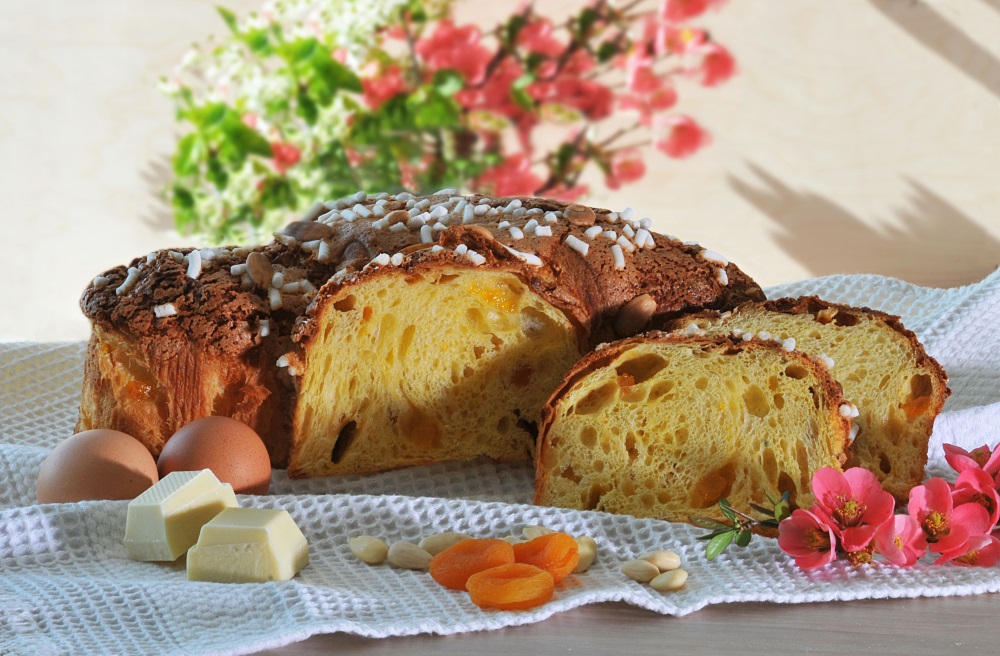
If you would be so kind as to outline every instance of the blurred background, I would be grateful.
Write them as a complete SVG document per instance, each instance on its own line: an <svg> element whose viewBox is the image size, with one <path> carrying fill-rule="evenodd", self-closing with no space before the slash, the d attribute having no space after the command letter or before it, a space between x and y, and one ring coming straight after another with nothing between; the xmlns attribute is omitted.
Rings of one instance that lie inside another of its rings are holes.
<svg viewBox="0 0 1000 656"><path fill-rule="evenodd" d="M652 218L655 230L698 242L729 257L764 286L835 273L874 273L941 288L976 282L1000 265L1000 0L759 0L587 3L580 0L540 0L532 5L467 0L283 2L223 0L231 15L208 1L0 0L0 186L5 302L0 310L0 340L86 339L90 330L76 303L82 289L97 273L150 251L172 246L252 239L289 220L321 190L460 185L494 194L539 191Z"/></svg>

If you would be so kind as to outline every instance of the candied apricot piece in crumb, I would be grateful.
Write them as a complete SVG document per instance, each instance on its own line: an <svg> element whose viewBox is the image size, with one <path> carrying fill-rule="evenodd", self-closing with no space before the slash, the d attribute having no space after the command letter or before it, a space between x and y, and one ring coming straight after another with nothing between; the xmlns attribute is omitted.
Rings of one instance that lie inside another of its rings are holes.
<svg viewBox="0 0 1000 656"><path fill-rule="evenodd" d="M513 545L515 562L533 565L549 572L557 583L575 569L579 561L578 544L572 537L565 533L559 532L541 536L524 543Z"/></svg>
<svg viewBox="0 0 1000 656"><path fill-rule="evenodd" d="M459 542L439 553L432 558L429 570L431 577L444 587L455 590L466 590L466 582L470 576L484 570L515 562L513 546L504 540L492 539L470 539Z"/></svg>
<svg viewBox="0 0 1000 656"><path fill-rule="evenodd" d="M550 573L533 565L518 563L511 563L480 572L469 577L467 585L471 600L481 608L504 610L527 610L541 605L551 600L554 590L555 581Z"/></svg>

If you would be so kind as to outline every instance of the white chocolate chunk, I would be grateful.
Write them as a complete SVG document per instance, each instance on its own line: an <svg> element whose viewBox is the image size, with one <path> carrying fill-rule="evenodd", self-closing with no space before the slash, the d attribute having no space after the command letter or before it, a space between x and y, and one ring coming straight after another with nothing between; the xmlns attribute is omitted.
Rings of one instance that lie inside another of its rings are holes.
<svg viewBox="0 0 1000 656"><path fill-rule="evenodd" d="M197 544L188 551L187 572L189 580L231 583L277 581L287 581L309 563L307 539L286 510L243 508L229 508L220 513L203 527Z"/></svg>
<svg viewBox="0 0 1000 656"><path fill-rule="evenodd" d="M209 469L198 471L184 471L172 472L128 504L124 544L131 558L140 561L174 561L195 544L202 526L225 509L239 506L231 485L221 483Z"/></svg>

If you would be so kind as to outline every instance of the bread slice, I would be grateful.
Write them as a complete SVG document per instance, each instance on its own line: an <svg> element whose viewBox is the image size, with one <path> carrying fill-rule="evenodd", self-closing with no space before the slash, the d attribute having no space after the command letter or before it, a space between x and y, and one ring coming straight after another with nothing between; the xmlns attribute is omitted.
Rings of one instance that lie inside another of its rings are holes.
<svg viewBox="0 0 1000 656"><path fill-rule="evenodd" d="M541 405L581 354L576 332L565 315L535 293L514 273L455 267L427 268L404 275L388 269L332 292L317 320L320 326L304 351L289 475L297 477L368 472L405 466L486 456L502 462L532 458Z"/></svg>
<svg viewBox="0 0 1000 656"><path fill-rule="evenodd" d="M545 405L536 460L535 503L681 521L692 515L723 518L717 504L724 497L736 508L748 509L751 503L763 504L788 490L793 504L806 508L814 501L809 488L813 473L823 467L841 467L849 453L851 420L840 410L846 403L839 386L826 369L800 353L787 351L771 341L694 337L652 333L607 345L580 361Z"/></svg>
<svg viewBox="0 0 1000 656"><path fill-rule="evenodd" d="M885 489L901 500L907 499L910 489L923 480L928 453L928 443L934 422L950 393L944 370L924 349L914 334L905 328L898 317L874 310L830 303L815 297L787 298L743 305L726 315L710 312L677 320L673 325L677 330L700 329L711 335L732 333L761 335L762 331L779 340L794 339L796 348L831 366L830 372L841 383L846 397L858 408L857 433L849 466L861 466L876 474Z"/></svg>

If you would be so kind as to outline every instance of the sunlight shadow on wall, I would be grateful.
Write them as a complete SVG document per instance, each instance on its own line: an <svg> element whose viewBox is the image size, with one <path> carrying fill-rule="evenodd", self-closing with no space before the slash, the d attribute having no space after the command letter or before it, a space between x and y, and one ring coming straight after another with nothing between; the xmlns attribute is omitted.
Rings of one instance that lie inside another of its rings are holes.
<svg viewBox="0 0 1000 656"><path fill-rule="evenodd" d="M730 188L777 224L772 233L776 244L812 274L818 276L842 273L870 273L896 277L913 283L943 287L972 283L985 277L1000 264L1000 241L949 202L919 182L908 179L911 189L905 206L897 212L899 223L886 226L863 220L832 200L814 193L795 189L762 168L751 164L756 181L729 176Z"/></svg>
<svg viewBox="0 0 1000 656"><path fill-rule="evenodd" d="M973 40L961 29L923 2L904 2L900 0L868 0L875 8L927 48L931 50L996 96L1000 98L1000 60ZM1000 10L1000 4L990 0L984 0L989 7Z"/></svg>

